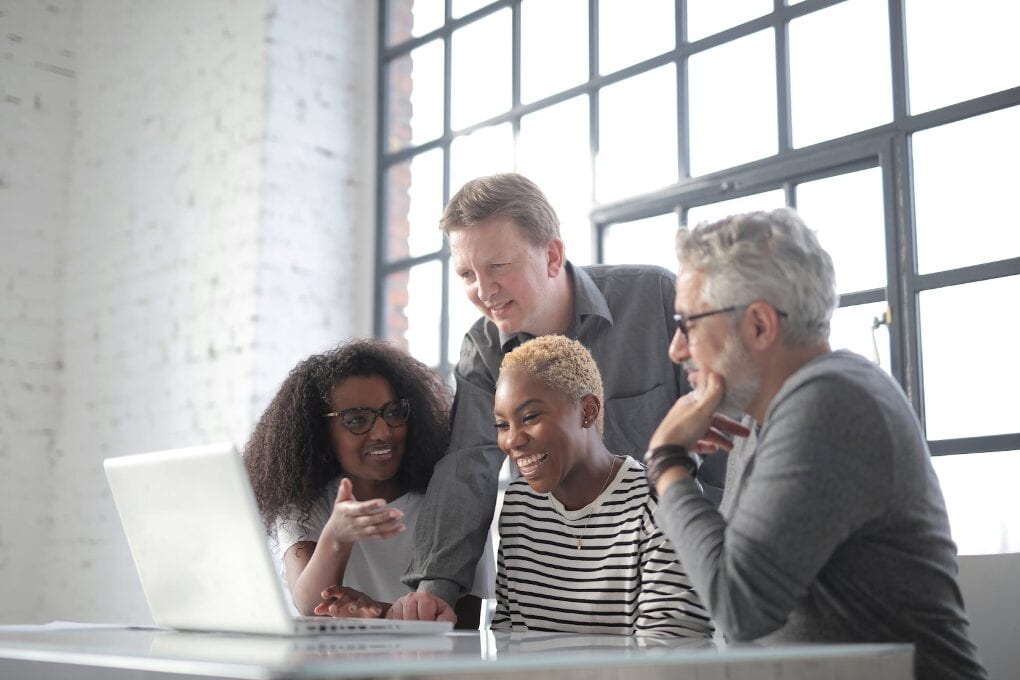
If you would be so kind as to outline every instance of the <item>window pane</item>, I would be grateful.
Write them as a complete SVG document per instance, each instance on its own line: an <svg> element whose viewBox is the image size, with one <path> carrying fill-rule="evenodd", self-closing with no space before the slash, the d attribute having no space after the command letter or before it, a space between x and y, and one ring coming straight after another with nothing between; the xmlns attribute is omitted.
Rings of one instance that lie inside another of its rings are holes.
<svg viewBox="0 0 1020 680"><path fill-rule="evenodd" d="M1020 183L1020 173L1016 160L1020 153L1020 107L1015 107L914 134L912 138L916 233L919 272L925 273L1020 256L1020 220L1014 207L1016 190Z"/></svg>
<svg viewBox="0 0 1020 680"><path fill-rule="evenodd" d="M464 336L475 322L481 315L467 297L464 286L452 265L449 269L449 331L448 354L450 363L455 365L459 359L461 347Z"/></svg>
<svg viewBox="0 0 1020 680"><path fill-rule="evenodd" d="M747 196L690 208L687 212L686 224L692 227L702 222L719 220L730 215L761 210L768 211L785 206L785 195L782 189L778 189Z"/></svg>
<svg viewBox="0 0 1020 680"><path fill-rule="evenodd" d="M906 0L905 17L907 39L910 106L912 113L918 113L1017 86L1020 61L1020 44L1015 37L1020 23L1020 4L1013 0L971 0L966 3L932 2L928 0Z"/></svg>
<svg viewBox="0 0 1020 680"><path fill-rule="evenodd" d="M797 211L810 227L818 232L820 242L833 258L839 293L845 293L886 287L886 259L882 175L880 167L799 184L797 188Z"/></svg>
<svg viewBox="0 0 1020 680"><path fill-rule="evenodd" d="M675 212L633 221L610 225L604 232L603 240L604 262L608 264L655 264L674 272L678 269L675 244L676 235L679 225L679 218Z"/></svg>
<svg viewBox="0 0 1020 680"><path fill-rule="evenodd" d="M957 543L958 554L990 554L1020 552L1020 494L1016 494L1016 480L1020 478L1020 451L1004 451L933 457L932 461L945 498L953 540Z"/></svg>
<svg viewBox="0 0 1020 680"><path fill-rule="evenodd" d="M404 0L390 0L388 4L388 44L393 45L407 40L412 36L417 37L425 34L442 26L444 22L445 5L444 0L415 0L411 3Z"/></svg>
<svg viewBox="0 0 1020 680"><path fill-rule="evenodd" d="M451 107L452 127L456 130L487 119L509 110L511 103L511 14L508 9L496 12L455 32L452 37Z"/></svg>
<svg viewBox="0 0 1020 680"><path fill-rule="evenodd" d="M456 18L464 16L491 3L493 0L452 0L452 16Z"/></svg>
<svg viewBox="0 0 1020 680"><path fill-rule="evenodd" d="M386 280L385 303L385 338L405 349L413 356L429 366L438 367L441 309L441 294L442 266L438 260L414 267L409 270L391 274Z"/></svg>
<svg viewBox="0 0 1020 680"><path fill-rule="evenodd" d="M408 326L406 310L408 302L408 272L404 270L388 275L384 282L383 337L393 342L397 345L406 350L407 346L406 334Z"/></svg>
<svg viewBox="0 0 1020 680"><path fill-rule="evenodd" d="M434 40L410 52L407 56L396 59L389 64L388 82L389 118L389 150L394 151L412 145L418 145L440 136L443 131L443 46L442 40Z"/></svg>
<svg viewBox="0 0 1020 680"><path fill-rule="evenodd" d="M774 5L772 0L727 0L723 3L716 0L687 0L687 39L692 42L755 18L771 13Z"/></svg>
<svg viewBox="0 0 1020 680"><path fill-rule="evenodd" d="M543 190L556 211L561 224L561 235L566 245L567 256L574 264L586 264L592 261L591 227L588 216L591 206L591 164L589 132L589 101L587 96L580 96L522 118L518 140L518 171L531 179Z"/></svg>
<svg viewBox="0 0 1020 680"><path fill-rule="evenodd" d="M604 88L600 95L600 133L596 180L598 201L603 202L660 188L675 183L678 177L676 86L675 66L668 65Z"/></svg>
<svg viewBox="0 0 1020 680"><path fill-rule="evenodd" d="M513 156L513 139L511 125L507 124L483 128L469 135L456 137L451 144L451 165L450 188L451 195L457 191L464 183L479 176L512 171L514 167Z"/></svg>
<svg viewBox="0 0 1020 680"><path fill-rule="evenodd" d="M772 30L762 31L692 56L689 61L690 160L691 176L697 176L773 155L777 152L777 127L774 35Z"/></svg>
<svg viewBox="0 0 1020 680"><path fill-rule="evenodd" d="M887 302L879 302L838 308L831 319L830 343L833 349L847 349L866 357L891 374L890 337L887 326L882 322L887 308Z"/></svg>
<svg viewBox="0 0 1020 680"><path fill-rule="evenodd" d="M587 80L588 74L588 0L524 0L521 5L521 97L523 102L528 103L563 90Z"/></svg>
<svg viewBox="0 0 1020 680"><path fill-rule="evenodd" d="M1020 276L1012 276L921 292L919 296L922 365L927 435L930 440L934 440L1020 432L1020 410L1016 408L1015 386L1020 383L1020 357L1015 348L1016 302L1020 297Z"/></svg>
<svg viewBox="0 0 1020 680"><path fill-rule="evenodd" d="M387 260L392 261L408 257L415 257L439 250L443 244L438 225L444 206L442 189L443 167L442 149L434 149L390 168L387 172Z"/></svg>
<svg viewBox="0 0 1020 680"><path fill-rule="evenodd" d="M644 0L638 5L631 0L600 0L598 16L599 44L599 73L608 74L675 48L675 10L673 0Z"/></svg>
<svg viewBox="0 0 1020 680"><path fill-rule="evenodd" d="M801 147L887 123L892 119L891 75L887 0L849 0L843 3L792 20L789 29L793 145Z"/></svg>

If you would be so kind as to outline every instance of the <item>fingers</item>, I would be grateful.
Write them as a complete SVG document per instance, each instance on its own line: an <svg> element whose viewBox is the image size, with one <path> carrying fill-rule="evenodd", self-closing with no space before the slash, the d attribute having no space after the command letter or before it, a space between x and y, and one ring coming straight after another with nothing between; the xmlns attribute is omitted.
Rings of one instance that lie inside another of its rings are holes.
<svg viewBox="0 0 1020 680"><path fill-rule="evenodd" d="M331 586L323 591L320 595L324 600L314 608L314 614L319 615L330 616L336 618L378 618L383 612L382 605L367 595L355 589L341 586Z"/></svg>
<svg viewBox="0 0 1020 680"><path fill-rule="evenodd" d="M719 413L714 413L711 419L712 428L719 432L742 437L746 437L750 435L750 429L738 421Z"/></svg>
<svg viewBox="0 0 1020 680"><path fill-rule="evenodd" d="M374 538L387 538L402 532L407 528L400 520L404 514L398 509L389 509L389 510L377 512L359 517L354 519L354 523L364 536Z"/></svg>
<svg viewBox="0 0 1020 680"><path fill-rule="evenodd" d="M411 592L395 601L387 613L387 618L409 620L432 620L456 622L457 618L452 608L442 599L429 593Z"/></svg>
<svg viewBox="0 0 1020 680"><path fill-rule="evenodd" d="M747 437L751 431L738 421L716 412L722 401L725 393L724 379L716 373L705 372L703 391L696 396L691 392L677 400L660 423L650 440L649 449L667 443L679 444L699 453L711 454L721 449L729 450L733 448L733 436Z"/></svg>
<svg viewBox="0 0 1020 680"><path fill-rule="evenodd" d="M382 607L376 602L370 598L364 595L354 600L343 604L336 602L329 605L328 611L330 616L334 618L378 618L382 613Z"/></svg>
<svg viewBox="0 0 1020 680"><path fill-rule="evenodd" d="M347 478L342 478L340 484L336 500L337 503L348 501L357 501L353 494L352 482Z"/></svg>
<svg viewBox="0 0 1020 680"><path fill-rule="evenodd" d="M708 454L715 453L721 450L731 451L734 445L732 439L717 430L710 429L697 442L695 446L695 452Z"/></svg>
<svg viewBox="0 0 1020 680"><path fill-rule="evenodd" d="M721 403L725 393L725 386L722 377L716 373L712 372L707 372L707 378L705 386L698 401L698 409L704 413L710 414L714 414Z"/></svg>
<svg viewBox="0 0 1020 680"><path fill-rule="evenodd" d="M335 504L338 507L343 509L346 514L355 515L367 515L378 512L384 508L386 504L385 500L379 498L366 501L342 501L338 499Z"/></svg>
<svg viewBox="0 0 1020 680"><path fill-rule="evenodd" d="M355 501L339 501L335 503L329 525L331 533L339 543L353 543L366 538L386 539L402 532L407 528L402 522L403 512L395 508L386 508L384 499L374 499L370 501L359 502Z"/></svg>
<svg viewBox="0 0 1020 680"><path fill-rule="evenodd" d="M648 447L653 448L666 443L680 444L692 449L697 441L708 428L711 415L711 406L707 407L695 397L693 393L689 393L676 401L666 414L653 434Z"/></svg>
<svg viewBox="0 0 1020 680"><path fill-rule="evenodd" d="M407 596L404 596L394 601L387 613L386 618L392 619L403 620L406 618L403 613L405 600Z"/></svg>

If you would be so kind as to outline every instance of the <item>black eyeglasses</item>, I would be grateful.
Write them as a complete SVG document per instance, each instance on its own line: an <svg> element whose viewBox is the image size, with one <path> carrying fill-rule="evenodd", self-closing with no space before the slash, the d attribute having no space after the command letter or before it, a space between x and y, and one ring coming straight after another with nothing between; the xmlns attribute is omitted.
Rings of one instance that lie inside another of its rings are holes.
<svg viewBox="0 0 1020 680"><path fill-rule="evenodd" d="M689 323L696 320L720 314L733 312L748 306L749 305L736 305L691 315L685 315L680 313L676 313L672 316L677 325L677 329L684 335L685 339L688 338L689 327ZM788 318L788 314L783 311L776 308L777 314L782 318Z"/></svg>
<svg viewBox="0 0 1020 680"><path fill-rule="evenodd" d="M379 410L366 407L356 407L334 412L324 413L322 417L340 417L345 427L352 433L358 435L366 434L374 427L377 417L381 416L386 424L392 428L400 427L407 423L410 413L410 407L407 399L401 399L384 404Z"/></svg>

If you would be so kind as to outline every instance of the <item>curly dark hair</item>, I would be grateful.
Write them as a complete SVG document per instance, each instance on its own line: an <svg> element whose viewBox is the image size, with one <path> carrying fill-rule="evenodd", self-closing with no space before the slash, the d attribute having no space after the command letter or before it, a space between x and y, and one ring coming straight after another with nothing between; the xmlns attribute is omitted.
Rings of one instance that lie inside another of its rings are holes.
<svg viewBox="0 0 1020 680"><path fill-rule="evenodd" d="M388 381L399 398L406 398L411 405L406 438L408 447L396 476L402 492L425 491L437 461L445 454L450 438L450 391L435 372L402 350L379 339L362 339L344 343L330 351L312 356L298 364L290 373L258 422L245 448L244 461L267 532L271 534L276 519L294 509L305 516L331 480L343 474L328 433L328 422L321 415L330 410L329 396L333 386L349 377L381 376Z"/></svg>

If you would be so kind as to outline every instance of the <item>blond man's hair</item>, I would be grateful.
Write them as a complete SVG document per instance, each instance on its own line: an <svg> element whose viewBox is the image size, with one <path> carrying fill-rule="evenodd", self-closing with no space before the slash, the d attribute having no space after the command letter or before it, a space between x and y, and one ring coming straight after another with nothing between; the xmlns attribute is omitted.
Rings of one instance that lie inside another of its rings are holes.
<svg viewBox="0 0 1020 680"><path fill-rule="evenodd" d="M602 379L595 361L588 349L579 342L561 335L547 335L534 338L520 345L505 355L501 365L501 371L511 369L518 370L534 376L547 388L564 394L578 404L588 394L598 397L600 405L604 403ZM595 425L601 435L604 428L604 408L600 408Z"/></svg>
<svg viewBox="0 0 1020 680"><path fill-rule="evenodd" d="M469 228L480 222L495 216L512 218L528 241L535 247L542 248L552 240L560 237L559 222L554 209L541 189L526 177L516 173L503 173L475 178L465 183L450 200L440 221L440 228L447 236L453 231Z"/></svg>

